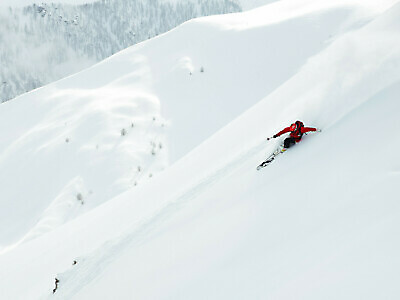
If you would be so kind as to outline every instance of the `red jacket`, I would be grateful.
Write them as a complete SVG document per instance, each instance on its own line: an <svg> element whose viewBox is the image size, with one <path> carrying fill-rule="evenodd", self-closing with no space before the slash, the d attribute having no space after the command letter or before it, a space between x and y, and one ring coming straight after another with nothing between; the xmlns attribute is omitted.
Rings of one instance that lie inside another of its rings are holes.
<svg viewBox="0 0 400 300"><path fill-rule="evenodd" d="M286 133L291 132L290 137L294 138L296 142L299 142L301 140L302 134L306 133L307 132L314 131L318 130L316 128L308 127L301 127L300 130L291 131L291 127L288 127L279 132L275 135L273 136L276 137L281 136L281 135ZM299 131L301 131L301 135L300 133Z"/></svg>

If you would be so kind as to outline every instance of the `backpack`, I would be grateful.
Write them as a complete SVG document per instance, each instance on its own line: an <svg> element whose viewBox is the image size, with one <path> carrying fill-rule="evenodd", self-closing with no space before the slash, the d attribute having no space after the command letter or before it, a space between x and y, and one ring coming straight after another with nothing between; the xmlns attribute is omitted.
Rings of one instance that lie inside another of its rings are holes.
<svg viewBox="0 0 400 300"><path fill-rule="evenodd" d="M303 134L301 130L301 129L305 127L304 126L303 122L299 121L297 121L293 124L296 124L296 129L293 131L292 132L301 138Z"/></svg>

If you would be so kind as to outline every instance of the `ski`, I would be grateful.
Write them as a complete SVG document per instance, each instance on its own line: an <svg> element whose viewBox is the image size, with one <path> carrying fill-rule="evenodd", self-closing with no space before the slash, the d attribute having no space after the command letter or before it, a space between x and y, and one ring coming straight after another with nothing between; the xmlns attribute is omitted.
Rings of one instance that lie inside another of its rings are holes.
<svg viewBox="0 0 400 300"><path fill-rule="evenodd" d="M284 145L280 145L268 158L259 165L257 166L257 170L259 170L269 165L279 154L284 153L287 149L282 146Z"/></svg>

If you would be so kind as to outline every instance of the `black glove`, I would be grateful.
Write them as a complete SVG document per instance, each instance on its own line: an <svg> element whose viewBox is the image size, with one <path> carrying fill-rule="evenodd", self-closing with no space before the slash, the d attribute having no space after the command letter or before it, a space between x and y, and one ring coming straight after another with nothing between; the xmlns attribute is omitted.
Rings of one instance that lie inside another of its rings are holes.
<svg viewBox="0 0 400 300"><path fill-rule="evenodd" d="M273 135L273 138L279 137L277 135Z"/></svg>

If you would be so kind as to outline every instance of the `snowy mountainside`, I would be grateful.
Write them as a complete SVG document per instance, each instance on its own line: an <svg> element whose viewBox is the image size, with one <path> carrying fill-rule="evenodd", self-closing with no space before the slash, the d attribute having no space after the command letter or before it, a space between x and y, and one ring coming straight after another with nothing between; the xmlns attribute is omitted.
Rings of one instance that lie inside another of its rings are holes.
<svg viewBox="0 0 400 300"><path fill-rule="evenodd" d="M153 183L169 193L158 192L164 197L148 192L148 198L139 203L127 203L136 193L124 195L106 205L131 205L131 212L137 219L126 232L82 258L82 264L59 275L66 287L56 297L76 299L118 297L137 297L141 299L222 299L294 299L356 299L396 298L400 293L397 283L399 279L397 254L400 249L398 237L400 206L395 196L399 177L399 158L393 151L380 149L400 127L397 113L399 109L400 77L396 67L400 62L399 24L400 6L397 5L363 28L343 35L313 58L288 82L180 161ZM324 128L323 134L306 137L300 145L288 152L262 173L253 169L271 146L262 147L265 134L276 132L274 127L285 124L294 118L300 118ZM182 183L186 190L177 191L167 186L176 181ZM146 215L134 212L149 202ZM187 166L196 174L185 180ZM370 40L379 37L380 43L367 47ZM383 155L371 161L370 157L381 150ZM365 125L372 121L375 126L365 131ZM332 95L341 86L340 97ZM347 63L338 70L338 61ZM358 134L350 136L349 129ZM363 66L365 73L358 72Z"/></svg>
<svg viewBox="0 0 400 300"><path fill-rule="evenodd" d="M110 85L93 88L72 88L60 82L24 95L10 103L5 103L0 110L1 145L0 162L0 182L1 195L0 202L1 226L8 229L0 233L1 246L9 245L21 239L30 239L59 225L87 211L114 196L137 185L168 165L165 135L167 125L160 116L159 100L133 84L125 88ZM147 68L140 68L140 61L131 60L130 64L124 61L124 67L146 77ZM78 77L80 82L84 81L85 74Z"/></svg>
<svg viewBox="0 0 400 300"><path fill-rule="evenodd" d="M269 72L261 73L266 78L277 71L284 74L274 88L266 89L262 100L154 178L50 232L16 247L0 256L0 286L5 299L217 299L396 299L399 295L399 222L400 208L396 197L400 166L397 153L391 150L399 143L394 137L400 127L398 116L400 88L400 42L399 34L400 6L393 1L377 2L337 1L324 5L319 1L304 1L305 7L297 1L286 1L246 13L192 21L165 35L132 48L83 73L90 78L85 81L78 75L58 84L64 88L77 89L77 94L89 86L93 89L105 86L125 88L134 82L128 68L122 71L120 66L134 58L152 58L148 70L165 70L149 74L148 86L139 81L136 86L158 97L162 106L180 107L158 93L158 85L174 76L189 76L198 86L182 85L195 95L214 83L224 84L224 80L233 80L230 74L244 65L238 63L230 69L231 56L221 56L221 43L232 44L235 36L248 38L242 47L231 48L234 56L253 65L257 61ZM255 171L256 165L279 144L279 139L268 143L264 140L295 119L302 119L307 125L321 127L323 132L306 136L300 144L289 150L262 172ZM259 35L291 37L292 28L285 21L294 22L305 40L316 45L295 58L297 63L290 62L291 53L282 53L281 63L273 64L258 52L249 54L249 49L267 48ZM188 36L214 32L215 41L206 43L208 62L200 75L195 52L184 56L192 59L195 72L188 75L190 64L163 56L156 61L156 51L164 48L166 41L186 43ZM235 91L260 84L252 74ZM213 88L222 97L234 94L224 88ZM304 24L310 24L326 30L306 31ZM203 122L187 124L201 132ZM217 53L221 64L212 63L211 53ZM55 277L60 279L56 293L52 294ZM99 84L90 76L90 72L100 74ZM226 75L216 77L213 68ZM259 95L249 92L249 101ZM165 115L172 125L176 120ZM267 15L276 16L268 22Z"/></svg>
<svg viewBox="0 0 400 300"><path fill-rule="evenodd" d="M241 5L245 10L255 8L278 0L240 0L236 2ZM0 6L15 7L22 7L31 5L35 3L40 4L34 0L3 0L0 2ZM51 3L71 4L75 5L92 3L93 2L98 2L98 0L52 0ZM160 2L173 3L184 2L181 0L159 0ZM189 1L194 3L198 0L186 0L186 2Z"/></svg>
<svg viewBox="0 0 400 300"><path fill-rule="evenodd" d="M245 11L259 7L269 4L273 2L280 1L278 0L237 0L236 3L240 5L243 10ZM177 3L183 0L159 0L162 1L170 3ZM187 2L189 1L194 3L198 0L186 0Z"/></svg>
<svg viewBox="0 0 400 300"><path fill-rule="evenodd" d="M245 11L266 5L273 2L280 1L278 0L241 0L240 3L243 10Z"/></svg>
<svg viewBox="0 0 400 300"><path fill-rule="evenodd" d="M3 0L0 2L0 6L13 7L23 7L28 6L34 4L39 4L38 1L32 0ZM99 0L52 0L51 3L57 3L68 4L77 5L86 4L98 1Z"/></svg>
<svg viewBox="0 0 400 300"><path fill-rule="evenodd" d="M72 74L84 69L127 47L163 33L192 18L214 14L220 14L241 11L240 5L233 1L201 0L193 2L180 1L175 3L165 2L157 0L152 1L136 0L114 0L112 1L99 1L78 5L56 3L52 2L48 3L28 4L24 7L20 7L16 4L10 7L0 6L0 102L11 99L16 96Z"/></svg>
<svg viewBox="0 0 400 300"><path fill-rule="evenodd" d="M332 10L322 10L318 15L314 9L292 8L278 3L246 14L195 20L168 33L117 54L95 66L59 82L19 97L15 104L9 103L2 107L1 129L3 154L1 160L0 187L6 197L1 199L2 223L8 230L0 234L0 243L4 248L18 241L30 239L52 229L100 204L121 192L140 184L141 179L155 175L148 169L153 159L146 158L154 148L163 154L159 166L175 162L215 132L294 75L308 59L329 45L334 36L369 22L376 12L357 5L350 9L345 5ZM127 129L130 143L140 142L141 146L120 144L122 129ZM78 195L91 199L82 208ZM30 116L23 120L11 118L14 114ZM283 20L277 24L277 10ZM237 59L244 54L250 55L247 59ZM57 177L58 169L65 170ZM48 182L52 183L49 188L44 188ZM73 183L78 186L71 191ZM34 148L41 151L25 150ZM163 131L158 138L158 130ZM13 221L22 218L23 222ZM152 122L153 114L157 119Z"/></svg>

